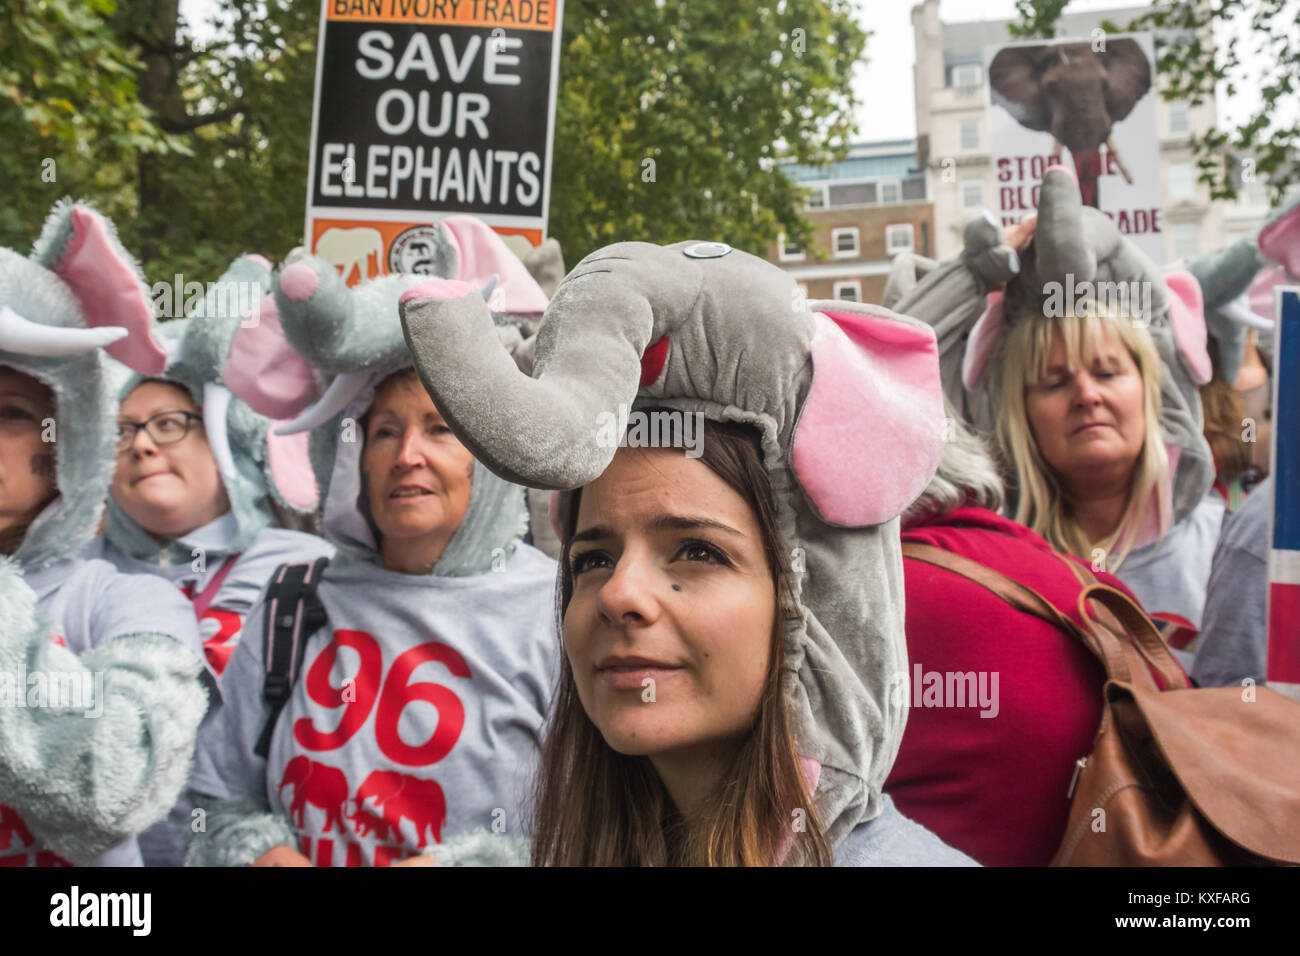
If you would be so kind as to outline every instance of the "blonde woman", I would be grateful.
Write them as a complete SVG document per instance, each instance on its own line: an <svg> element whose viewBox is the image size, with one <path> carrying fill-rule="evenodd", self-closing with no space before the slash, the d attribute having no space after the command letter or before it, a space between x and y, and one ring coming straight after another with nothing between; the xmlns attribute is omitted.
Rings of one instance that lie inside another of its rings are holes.
<svg viewBox="0 0 1300 956"><path fill-rule="evenodd" d="M1222 499L1210 494L1214 462L1202 434L1202 415L1197 388L1209 375L1199 288L1189 273L1162 273L1101 214L1082 206L1077 184L1070 171L1054 166L1045 177L1036 229L1018 257L1018 271L970 329L958 358L967 407L976 424L994 437L1012 493L1008 513L1059 549L1114 573L1131 588L1149 612L1169 623L1170 632L1193 633L1200 624L1210 566L1224 511Z"/></svg>

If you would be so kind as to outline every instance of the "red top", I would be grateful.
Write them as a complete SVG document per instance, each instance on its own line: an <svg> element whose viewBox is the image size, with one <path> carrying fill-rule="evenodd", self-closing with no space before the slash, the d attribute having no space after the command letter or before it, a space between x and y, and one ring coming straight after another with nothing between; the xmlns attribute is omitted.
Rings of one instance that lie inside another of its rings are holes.
<svg viewBox="0 0 1300 956"><path fill-rule="evenodd" d="M900 752L885 786L902 812L984 865L1046 865L1055 854L1065 829L1070 802L1067 795L1077 759L1090 753L1101 718L1104 670L1091 652L1047 622L1017 611L978 584L933 565L905 558L906 618L911 704ZM1037 533L981 508L962 508L904 529L902 540L930 544L982 563L1026 584L1081 625L1076 604L1082 585ZM1097 579L1132 595L1124 585L1107 572L1097 572ZM973 671L975 680L955 676Z"/></svg>

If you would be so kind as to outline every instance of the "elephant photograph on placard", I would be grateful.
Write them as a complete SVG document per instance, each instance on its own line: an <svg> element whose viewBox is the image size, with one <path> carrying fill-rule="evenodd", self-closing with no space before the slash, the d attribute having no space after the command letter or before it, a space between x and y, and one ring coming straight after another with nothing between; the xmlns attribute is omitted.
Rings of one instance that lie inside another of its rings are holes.
<svg viewBox="0 0 1300 956"><path fill-rule="evenodd" d="M1115 144L1114 129L1152 89L1152 65L1142 46L1135 39L1119 38L1099 41L1009 46L999 51L990 64L988 77L994 105L1003 107L1023 127L1052 134L1051 157L1059 163L1063 146L1070 151L1086 206L1099 207L1097 184L1100 176L1109 169L1119 173L1130 185L1135 181Z"/></svg>

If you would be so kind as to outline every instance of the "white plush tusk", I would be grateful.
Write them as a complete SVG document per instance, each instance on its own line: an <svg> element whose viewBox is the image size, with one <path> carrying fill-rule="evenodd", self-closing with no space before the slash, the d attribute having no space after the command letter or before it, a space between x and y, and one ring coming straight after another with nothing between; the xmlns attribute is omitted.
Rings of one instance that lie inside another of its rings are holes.
<svg viewBox="0 0 1300 956"><path fill-rule="evenodd" d="M347 407L366 385L370 377L370 372L347 372L339 375L332 381L321 398L302 412L291 421L277 427L274 432L278 435L290 435L312 430L322 424Z"/></svg>
<svg viewBox="0 0 1300 956"><path fill-rule="evenodd" d="M87 352L107 346L125 337L129 332L125 328L109 326L87 329L43 325L26 319L7 306L0 306L0 350L35 356L65 356Z"/></svg>
<svg viewBox="0 0 1300 956"><path fill-rule="evenodd" d="M499 283L499 276L494 272L486 281L481 288L480 293L485 302L489 301L492 295Z"/></svg>
<svg viewBox="0 0 1300 956"><path fill-rule="evenodd" d="M1232 321L1240 325L1258 330L1272 332L1275 328L1275 323L1273 319L1259 315L1247 307L1240 298L1220 307L1216 310Z"/></svg>
<svg viewBox="0 0 1300 956"><path fill-rule="evenodd" d="M220 473L227 478L235 478L237 474L232 452L229 446L227 417L232 394L225 386L212 382L206 382L204 386L204 401L203 416L206 433Z"/></svg>
<svg viewBox="0 0 1300 956"><path fill-rule="evenodd" d="M1113 142L1113 138L1108 138L1106 142L1106 146L1109 153L1114 159L1123 177L1128 184L1132 185L1134 181L1133 177L1124 163L1120 154Z"/></svg>

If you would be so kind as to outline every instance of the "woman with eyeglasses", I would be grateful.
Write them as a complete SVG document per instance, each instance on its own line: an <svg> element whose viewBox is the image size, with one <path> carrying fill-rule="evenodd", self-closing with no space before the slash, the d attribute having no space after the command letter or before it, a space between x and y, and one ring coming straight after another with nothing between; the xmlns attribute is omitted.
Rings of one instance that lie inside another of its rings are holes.
<svg viewBox="0 0 1300 956"><path fill-rule="evenodd" d="M163 377L128 380L117 416L117 454L104 533L97 543L97 553L124 571L146 571L172 580L192 602L209 669L219 678L243 633L244 620L277 567L287 563L305 563L333 553L333 547L317 536L273 526L277 514L287 510L306 511L314 501L314 482L303 483L291 466L296 453L306 474L305 450L277 444L272 420L255 412L224 388L232 341L245 315L269 290L269 263L258 255L238 258L191 317L162 324L159 336L174 342ZM182 852L180 835L188 825L189 807L177 806L169 826L161 826L141 839L146 864L180 865Z"/></svg>

